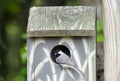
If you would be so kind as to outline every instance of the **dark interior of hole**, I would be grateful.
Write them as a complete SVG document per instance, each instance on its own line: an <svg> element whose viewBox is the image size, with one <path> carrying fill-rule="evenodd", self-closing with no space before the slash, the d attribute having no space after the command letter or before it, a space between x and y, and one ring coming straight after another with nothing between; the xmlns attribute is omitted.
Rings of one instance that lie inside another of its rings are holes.
<svg viewBox="0 0 120 81"><path fill-rule="evenodd" d="M64 52L66 54L70 57L71 55L70 54L70 50L68 49L69 48L64 45L56 45L56 47L55 45L51 51L50 56L51 54L51 59L56 63L55 59L56 59L55 53L59 52L60 51Z"/></svg>

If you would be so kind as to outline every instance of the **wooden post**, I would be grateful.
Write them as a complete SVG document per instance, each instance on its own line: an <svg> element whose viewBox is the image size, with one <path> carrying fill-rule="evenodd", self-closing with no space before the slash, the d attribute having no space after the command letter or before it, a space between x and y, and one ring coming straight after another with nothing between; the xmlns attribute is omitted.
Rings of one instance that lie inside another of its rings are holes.
<svg viewBox="0 0 120 81"><path fill-rule="evenodd" d="M104 16L103 14L104 18L103 16L104 20L104 34L105 38L104 36L105 40L104 38L105 55L105 60L104 64L105 72L105 81L120 81L120 1L118 0L103 0Z"/></svg>
<svg viewBox="0 0 120 81"><path fill-rule="evenodd" d="M28 21L27 34L28 38L27 39L28 62L27 60L28 72L28 81L96 81L96 62L95 57L96 59L96 53L95 49L96 45L95 40L95 30L96 22L95 24L96 13L96 9L95 7L81 6L62 6L60 7L33 7L30 9L30 13ZM54 63L52 59L51 58L51 50L56 46L60 46L58 45L66 46L70 51L71 56L70 58L75 65L79 70L75 71L75 70L69 68L63 69L61 70L60 66L57 65L59 64ZM81 70L81 75L80 73Z"/></svg>

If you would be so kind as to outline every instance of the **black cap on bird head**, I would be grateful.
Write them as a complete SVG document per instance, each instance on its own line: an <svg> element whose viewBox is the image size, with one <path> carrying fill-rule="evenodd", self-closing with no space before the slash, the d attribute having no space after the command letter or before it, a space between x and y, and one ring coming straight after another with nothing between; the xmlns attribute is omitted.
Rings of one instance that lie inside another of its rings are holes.
<svg viewBox="0 0 120 81"><path fill-rule="evenodd" d="M56 60L56 59L59 55L58 52L61 51L63 52L70 57L71 55L70 54L70 50L68 49L69 48L63 45L55 45L57 46L53 47L53 49L52 49L50 54L51 56L52 62L53 60L56 64L57 63Z"/></svg>

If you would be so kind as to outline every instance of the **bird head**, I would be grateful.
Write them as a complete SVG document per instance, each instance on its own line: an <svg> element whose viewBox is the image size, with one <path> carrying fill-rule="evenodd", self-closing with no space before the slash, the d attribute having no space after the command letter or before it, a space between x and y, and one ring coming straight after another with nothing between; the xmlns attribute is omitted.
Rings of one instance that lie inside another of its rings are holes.
<svg viewBox="0 0 120 81"><path fill-rule="evenodd" d="M55 61L53 62L57 63L56 60L56 58L60 56L62 53L62 52L68 56L70 57L71 55L70 54L70 50L68 49L69 48L64 45L55 45L57 46L53 47L53 49L52 49L50 54L52 61Z"/></svg>

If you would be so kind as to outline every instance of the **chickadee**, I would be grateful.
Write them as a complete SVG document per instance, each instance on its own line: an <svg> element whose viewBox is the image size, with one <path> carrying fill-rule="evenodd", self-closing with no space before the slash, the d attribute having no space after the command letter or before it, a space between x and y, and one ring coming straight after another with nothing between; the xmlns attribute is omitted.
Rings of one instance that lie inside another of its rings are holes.
<svg viewBox="0 0 120 81"><path fill-rule="evenodd" d="M71 61L70 57L71 55L70 56L70 51L66 46L62 45L58 45L54 47L51 52L51 59L56 63L59 65L60 65L61 68L71 68L75 70L77 72L84 77L84 73L79 70L75 64Z"/></svg>

